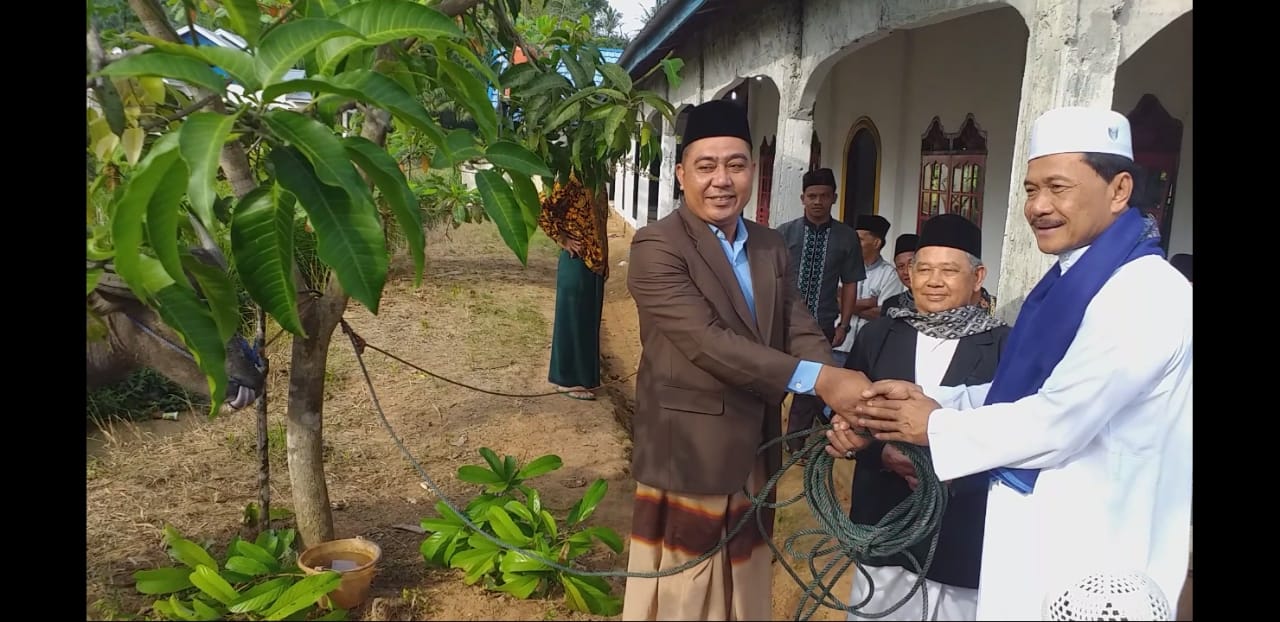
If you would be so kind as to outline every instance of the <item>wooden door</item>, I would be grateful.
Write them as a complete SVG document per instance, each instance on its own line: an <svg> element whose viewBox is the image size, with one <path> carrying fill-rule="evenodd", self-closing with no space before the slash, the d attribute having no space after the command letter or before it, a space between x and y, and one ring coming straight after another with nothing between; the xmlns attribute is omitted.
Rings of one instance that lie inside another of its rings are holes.
<svg viewBox="0 0 1280 622"><path fill-rule="evenodd" d="M1139 195L1139 205L1156 219L1162 239L1161 243L1167 252L1171 228L1183 127L1181 121L1172 117L1153 94L1148 93L1143 96L1128 117L1131 127L1135 163L1142 167L1141 187L1134 189Z"/></svg>

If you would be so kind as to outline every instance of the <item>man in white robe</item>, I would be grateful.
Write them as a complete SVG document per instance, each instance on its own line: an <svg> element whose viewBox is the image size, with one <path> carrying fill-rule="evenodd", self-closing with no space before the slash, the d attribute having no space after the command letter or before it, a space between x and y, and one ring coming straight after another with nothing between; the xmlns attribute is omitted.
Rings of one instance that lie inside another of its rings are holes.
<svg viewBox="0 0 1280 622"><path fill-rule="evenodd" d="M1046 598L1056 589L1101 568L1131 569L1148 575L1166 595L1181 593L1189 562L1192 478L1192 312L1190 284L1159 253L1154 223L1130 207L1132 150L1128 120L1113 111L1066 107L1045 113L1033 128L1026 182L1027 200L1024 211L1041 251L1059 260L1026 298L993 383L978 386L922 387L900 381L881 381L863 395L869 401L837 417L828 452L840 457L871 442L855 432L868 429L877 440L928 445L937 477L944 482L984 471L991 474L977 610L977 620L1038 620Z"/></svg>

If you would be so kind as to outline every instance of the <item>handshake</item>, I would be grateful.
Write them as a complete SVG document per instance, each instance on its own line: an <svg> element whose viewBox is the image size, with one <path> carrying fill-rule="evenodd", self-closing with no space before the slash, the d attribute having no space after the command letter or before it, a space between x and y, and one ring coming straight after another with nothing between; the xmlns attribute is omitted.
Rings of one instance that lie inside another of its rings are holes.
<svg viewBox="0 0 1280 622"><path fill-rule="evenodd" d="M883 380L872 383L861 372L828 366L824 366L818 376L814 391L833 412L832 429L826 433L830 444L825 450L833 457L852 459L856 453L870 446L873 441L896 441L928 446L927 427L929 415L940 407L938 403L924 394L920 386L901 380ZM886 467L890 458L905 457L891 447L886 450Z"/></svg>

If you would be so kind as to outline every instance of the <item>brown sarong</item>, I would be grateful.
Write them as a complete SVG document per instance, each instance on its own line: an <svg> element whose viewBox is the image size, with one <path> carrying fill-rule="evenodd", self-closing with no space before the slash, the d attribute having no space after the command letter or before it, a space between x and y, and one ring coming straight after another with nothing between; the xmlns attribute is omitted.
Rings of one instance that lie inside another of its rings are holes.
<svg viewBox="0 0 1280 622"><path fill-rule="evenodd" d="M772 553L765 539L772 537L775 510L760 508L766 533L762 536L755 515L722 550L695 566L677 574L654 579L629 577L626 583L622 619L627 621L686 620L771 620ZM698 495L673 493L638 483L635 497L628 572L655 572L677 567L701 556L716 546L751 508L751 500L740 491L730 495ZM758 495L767 481L762 460L757 461L746 487ZM772 503L776 496L771 492L768 498Z"/></svg>

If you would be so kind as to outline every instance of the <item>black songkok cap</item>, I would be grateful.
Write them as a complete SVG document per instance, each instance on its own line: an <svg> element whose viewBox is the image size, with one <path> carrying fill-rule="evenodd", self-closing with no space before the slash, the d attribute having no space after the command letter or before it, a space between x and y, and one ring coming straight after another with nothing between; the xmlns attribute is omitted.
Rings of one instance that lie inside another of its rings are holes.
<svg viewBox="0 0 1280 622"><path fill-rule="evenodd" d="M898 236L895 245L894 256L907 252L914 252L918 246L919 235L909 233Z"/></svg>
<svg viewBox="0 0 1280 622"><path fill-rule="evenodd" d="M820 168L804 173L803 180L802 191L807 189L808 187L817 185L828 186L834 190L836 186L835 176L830 168Z"/></svg>
<svg viewBox="0 0 1280 622"><path fill-rule="evenodd" d="M979 227L967 219L957 214L940 214L929 219L923 224L917 248L923 248L927 246L939 246L955 248L966 252L981 259L981 245L982 233Z"/></svg>
<svg viewBox="0 0 1280 622"><path fill-rule="evenodd" d="M890 224L888 220L881 216L873 214L863 214L857 216L855 227L856 230L864 230L868 231L877 237L883 242L886 238L887 233L890 229Z"/></svg>
<svg viewBox="0 0 1280 622"><path fill-rule="evenodd" d="M681 147L686 148L694 141L704 138L726 136L741 138L752 146L750 130L745 108L738 104L728 100L714 100L692 108L689 113L682 138Z"/></svg>

